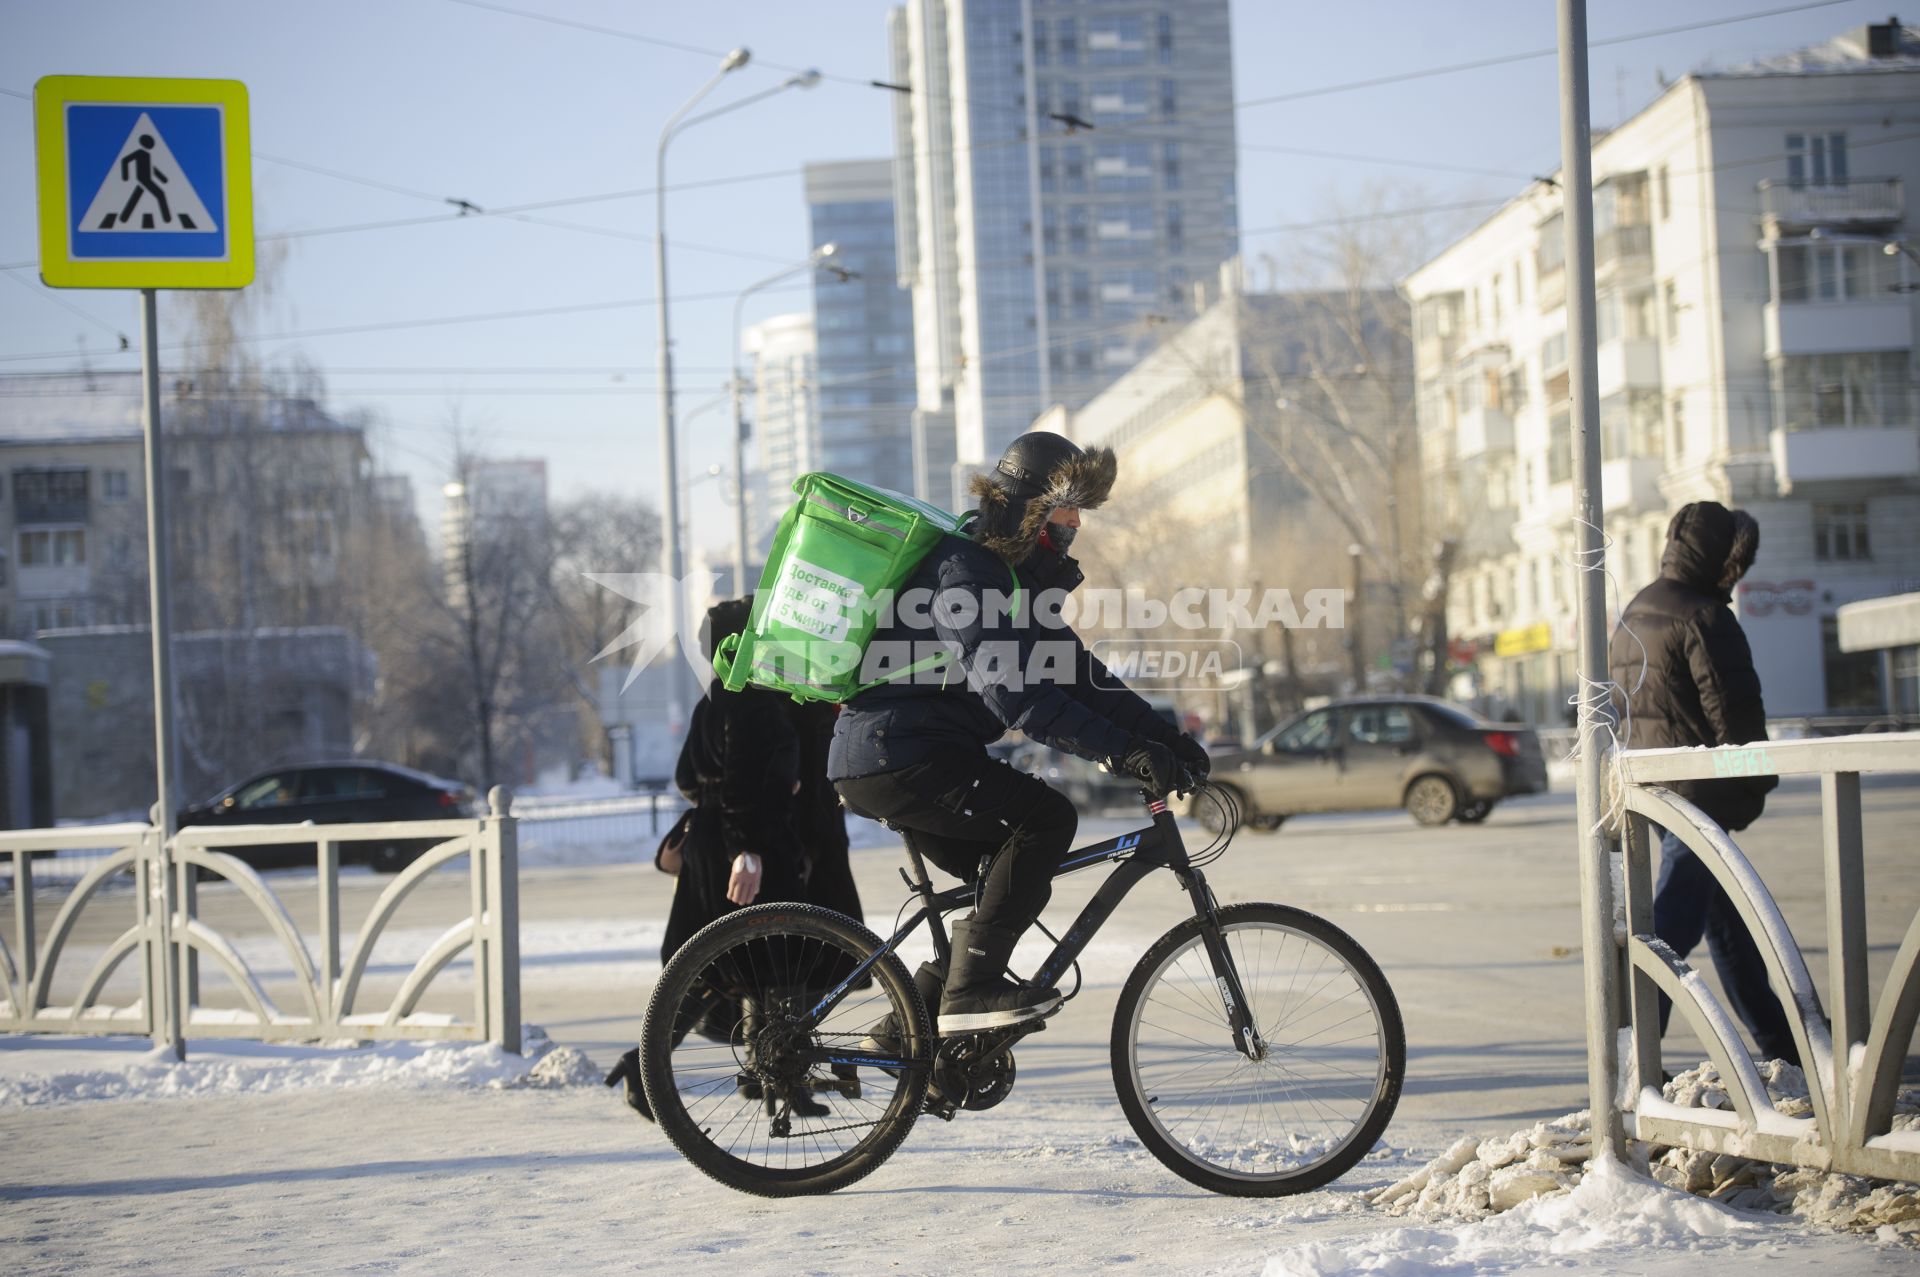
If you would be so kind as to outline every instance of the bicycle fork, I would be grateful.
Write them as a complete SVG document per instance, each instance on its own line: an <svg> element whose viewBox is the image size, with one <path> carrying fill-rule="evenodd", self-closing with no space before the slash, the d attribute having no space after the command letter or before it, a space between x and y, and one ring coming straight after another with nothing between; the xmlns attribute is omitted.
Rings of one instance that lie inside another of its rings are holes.
<svg viewBox="0 0 1920 1277"><path fill-rule="evenodd" d="M1252 1061L1266 1059L1268 1047L1258 1030L1236 966L1219 923L1216 901L1201 872L1195 868L1183 874L1183 882L1202 921L1201 937L1214 977L1215 989L1222 1002L1232 1034L1235 1049Z"/></svg>

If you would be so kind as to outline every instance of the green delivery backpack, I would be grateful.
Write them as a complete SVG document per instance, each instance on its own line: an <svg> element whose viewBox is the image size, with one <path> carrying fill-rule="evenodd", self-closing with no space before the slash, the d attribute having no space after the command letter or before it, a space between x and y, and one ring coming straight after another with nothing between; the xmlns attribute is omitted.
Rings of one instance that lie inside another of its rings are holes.
<svg viewBox="0 0 1920 1277"><path fill-rule="evenodd" d="M793 486L799 498L778 524L746 631L721 641L712 660L715 673L730 692L754 685L784 692L799 701L842 702L873 685L944 665L944 652L893 672L886 678L862 685L859 677L866 648L884 615L884 604L944 535L958 531L963 518L909 496L819 471L801 476Z"/></svg>

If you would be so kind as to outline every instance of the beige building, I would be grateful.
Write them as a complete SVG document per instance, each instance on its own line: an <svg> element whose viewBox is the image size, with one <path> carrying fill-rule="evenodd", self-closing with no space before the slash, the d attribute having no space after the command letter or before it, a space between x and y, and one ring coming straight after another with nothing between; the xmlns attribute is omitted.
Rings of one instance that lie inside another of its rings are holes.
<svg viewBox="0 0 1920 1277"><path fill-rule="evenodd" d="M1880 702L1873 662L1840 648L1835 611L1845 603L1907 589L1920 570L1920 438L1914 410L1913 330L1920 300L1904 201L1920 173L1920 36L1889 25L1859 29L1820 46L1746 67L1687 75L1593 147L1598 359L1605 523L1616 608L1657 575L1667 519L1683 503L1706 498L1749 509L1762 524L1761 557L1735 600L1774 714L1796 715L1868 709ZM1420 435L1429 522L1459 542L1447 613L1461 675L1452 692L1542 723L1564 720L1574 685L1574 526L1563 222L1559 189L1539 181L1404 281L1415 310Z"/></svg>

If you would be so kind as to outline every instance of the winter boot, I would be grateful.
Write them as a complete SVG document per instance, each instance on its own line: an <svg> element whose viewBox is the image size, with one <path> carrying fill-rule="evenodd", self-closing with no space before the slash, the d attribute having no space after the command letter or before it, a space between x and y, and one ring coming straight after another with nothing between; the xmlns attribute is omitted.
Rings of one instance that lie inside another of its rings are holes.
<svg viewBox="0 0 1920 1277"><path fill-rule="evenodd" d="M972 919L954 924L952 935L952 958L941 1000L937 1028L941 1035L972 1033L1044 1017L1062 1002L1058 989L1034 987L1008 979L1005 972L1020 931L978 923Z"/></svg>
<svg viewBox="0 0 1920 1277"><path fill-rule="evenodd" d="M639 1072L638 1047L625 1053L606 1077L605 1084L609 1087L624 1085L623 1095L625 1102L641 1116L650 1122L656 1120L647 1100Z"/></svg>
<svg viewBox="0 0 1920 1277"><path fill-rule="evenodd" d="M890 1011L869 1029L868 1035L857 1044L860 1050L888 1054L901 1054L907 1046L901 1037L895 1013ZM938 1014L945 976L944 968L930 961L921 964L914 976L914 984L930 1014ZM891 1076L899 1076L899 1070L883 1069Z"/></svg>

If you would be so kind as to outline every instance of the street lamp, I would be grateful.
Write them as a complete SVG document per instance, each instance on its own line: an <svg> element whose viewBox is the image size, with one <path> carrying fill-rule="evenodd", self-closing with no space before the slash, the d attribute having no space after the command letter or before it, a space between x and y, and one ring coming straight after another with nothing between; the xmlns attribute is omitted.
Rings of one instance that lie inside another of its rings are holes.
<svg viewBox="0 0 1920 1277"><path fill-rule="evenodd" d="M663 521L662 570L667 579L667 619L676 640L683 631L684 600L682 596L683 553L680 533L678 475L671 351L666 226L666 157L668 144L681 129L753 103L790 88L811 88L820 81L820 72L811 70L789 77L780 84L695 117L688 114L728 74L746 66L752 54L744 46L727 53L716 72L666 121L660 134L656 156L656 221L655 250L657 309ZM671 664L668 700L670 720L684 722L682 694L690 690L677 662Z"/></svg>
<svg viewBox="0 0 1920 1277"><path fill-rule="evenodd" d="M736 482L734 573L736 596L747 594L747 530L744 444L746 433L744 410L745 377L741 365L741 332L744 304L751 295L797 274L823 267L833 271L842 283L859 277L857 273L832 261L840 250L836 242L828 242L817 247L804 262L775 273L749 286L737 296L733 309L731 330L733 346L731 390L733 398L733 466Z"/></svg>

